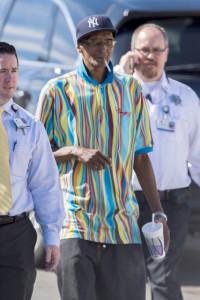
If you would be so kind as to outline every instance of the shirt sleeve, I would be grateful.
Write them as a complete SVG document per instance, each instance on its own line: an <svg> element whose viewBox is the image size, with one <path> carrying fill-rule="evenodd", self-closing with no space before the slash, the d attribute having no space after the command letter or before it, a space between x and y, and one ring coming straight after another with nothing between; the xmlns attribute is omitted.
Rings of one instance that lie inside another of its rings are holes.
<svg viewBox="0 0 200 300"><path fill-rule="evenodd" d="M56 147L56 143L54 139L53 127L54 121L53 123L54 113L54 107L55 91L51 85L52 84L47 83L42 90L40 94L40 95L36 111L36 116L43 124L46 130L50 142L52 147Z"/></svg>
<svg viewBox="0 0 200 300"><path fill-rule="evenodd" d="M52 152L48 137L44 128L40 121L36 121L36 136L35 147L32 154L32 158L29 166L28 173L28 188L30 189L34 203L34 207L35 215L37 222L41 225L44 241L45 246L50 245L55 245L59 246L59 242L60 238L59 236L62 224L64 217L64 208L62 192L60 185L60 182L57 165Z"/></svg>
<svg viewBox="0 0 200 300"><path fill-rule="evenodd" d="M150 125L147 108L146 105L143 94L139 85L138 86L137 91L135 95L136 107L136 121L137 125L136 132L135 152L135 156L136 155L146 152L149 152L153 150L153 143Z"/></svg>
<svg viewBox="0 0 200 300"><path fill-rule="evenodd" d="M191 95L191 99L194 98L194 103L192 107L193 109L192 116L193 123L191 127L190 134L189 143L189 147L188 162L191 164L189 168L192 179L200 186L200 137L200 102L198 97L194 92L194 95Z"/></svg>
<svg viewBox="0 0 200 300"><path fill-rule="evenodd" d="M113 71L117 73L124 74L125 73L123 68L119 65L116 65L113 70L115 70Z"/></svg>

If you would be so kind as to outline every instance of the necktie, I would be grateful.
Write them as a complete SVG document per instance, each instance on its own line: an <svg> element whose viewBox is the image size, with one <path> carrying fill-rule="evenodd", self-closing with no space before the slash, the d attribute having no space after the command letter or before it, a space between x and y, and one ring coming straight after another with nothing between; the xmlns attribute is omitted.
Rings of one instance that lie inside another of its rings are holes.
<svg viewBox="0 0 200 300"><path fill-rule="evenodd" d="M2 122L2 114L4 111L0 106L0 212L2 215L6 215L11 207L12 207L12 196L11 181L10 177L9 158L8 139L6 130Z"/></svg>

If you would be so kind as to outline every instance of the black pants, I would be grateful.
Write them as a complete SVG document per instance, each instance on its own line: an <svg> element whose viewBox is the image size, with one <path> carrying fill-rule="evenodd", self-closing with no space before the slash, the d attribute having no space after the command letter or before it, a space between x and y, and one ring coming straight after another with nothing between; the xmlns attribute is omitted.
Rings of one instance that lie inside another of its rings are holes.
<svg viewBox="0 0 200 300"><path fill-rule="evenodd" d="M60 248L61 252L61 258L56 271L59 289L62 300L145 300L145 270L143 254L141 245L137 244L119 245L102 244L79 239L68 239L66 240L61 240L61 244Z"/></svg>
<svg viewBox="0 0 200 300"><path fill-rule="evenodd" d="M155 260L151 259L150 254L143 236L142 235L143 240L142 240L148 277L151 286L152 296L152 300L181 300L183 299L180 286L179 277L179 266L182 256L183 256L184 246L187 234L188 224L189 211L189 207L187 203L180 204L176 204L169 201L162 201L162 205L164 210L168 217L168 226L170 230L170 244L168 252L166 257L161 260ZM140 228L146 223L151 221L152 217L151 211L147 202L140 202L139 205L140 211L139 224Z"/></svg>
<svg viewBox="0 0 200 300"><path fill-rule="evenodd" d="M36 233L28 217L26 217L18 222L10 224L0 226L0 299L5 300L30 300L32 295L34 282L36 277L36 273L34 261L34 248L36 241Z"/></svg>

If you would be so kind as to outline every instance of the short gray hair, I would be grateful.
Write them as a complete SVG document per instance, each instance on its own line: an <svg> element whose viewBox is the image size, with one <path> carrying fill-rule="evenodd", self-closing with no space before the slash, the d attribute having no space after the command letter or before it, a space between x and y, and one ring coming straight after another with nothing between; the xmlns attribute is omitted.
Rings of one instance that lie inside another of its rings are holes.
<svg viewBox="0 0 200 300"><path fill-rule="evenodd" d="M163 36L165 42L165 46L167 49L169 44L168 40L168 36L167 33L164 28L156 24L152 23L148 23L144 24L138 27L134 32L132 36L131 43L131 47L135 47L137 38L139 33L141 33L139 32L146 28L154 28L160 31Z"/></svg>

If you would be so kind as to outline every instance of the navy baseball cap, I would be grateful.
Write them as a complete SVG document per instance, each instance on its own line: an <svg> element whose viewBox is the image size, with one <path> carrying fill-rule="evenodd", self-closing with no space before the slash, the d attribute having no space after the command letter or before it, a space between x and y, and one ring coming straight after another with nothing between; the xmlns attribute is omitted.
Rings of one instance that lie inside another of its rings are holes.
<svg viewBox="0 0 200 300"><path fill-rule="evenodd" d="M95 32L102 31L111 31L115 37L117 33L117 31L114 27L110 19L107 15L99 14L97 15L95 15L89 16L83 19L77 24L76 31L76 38L78 43L83 37L84 37Z"/></svg>

